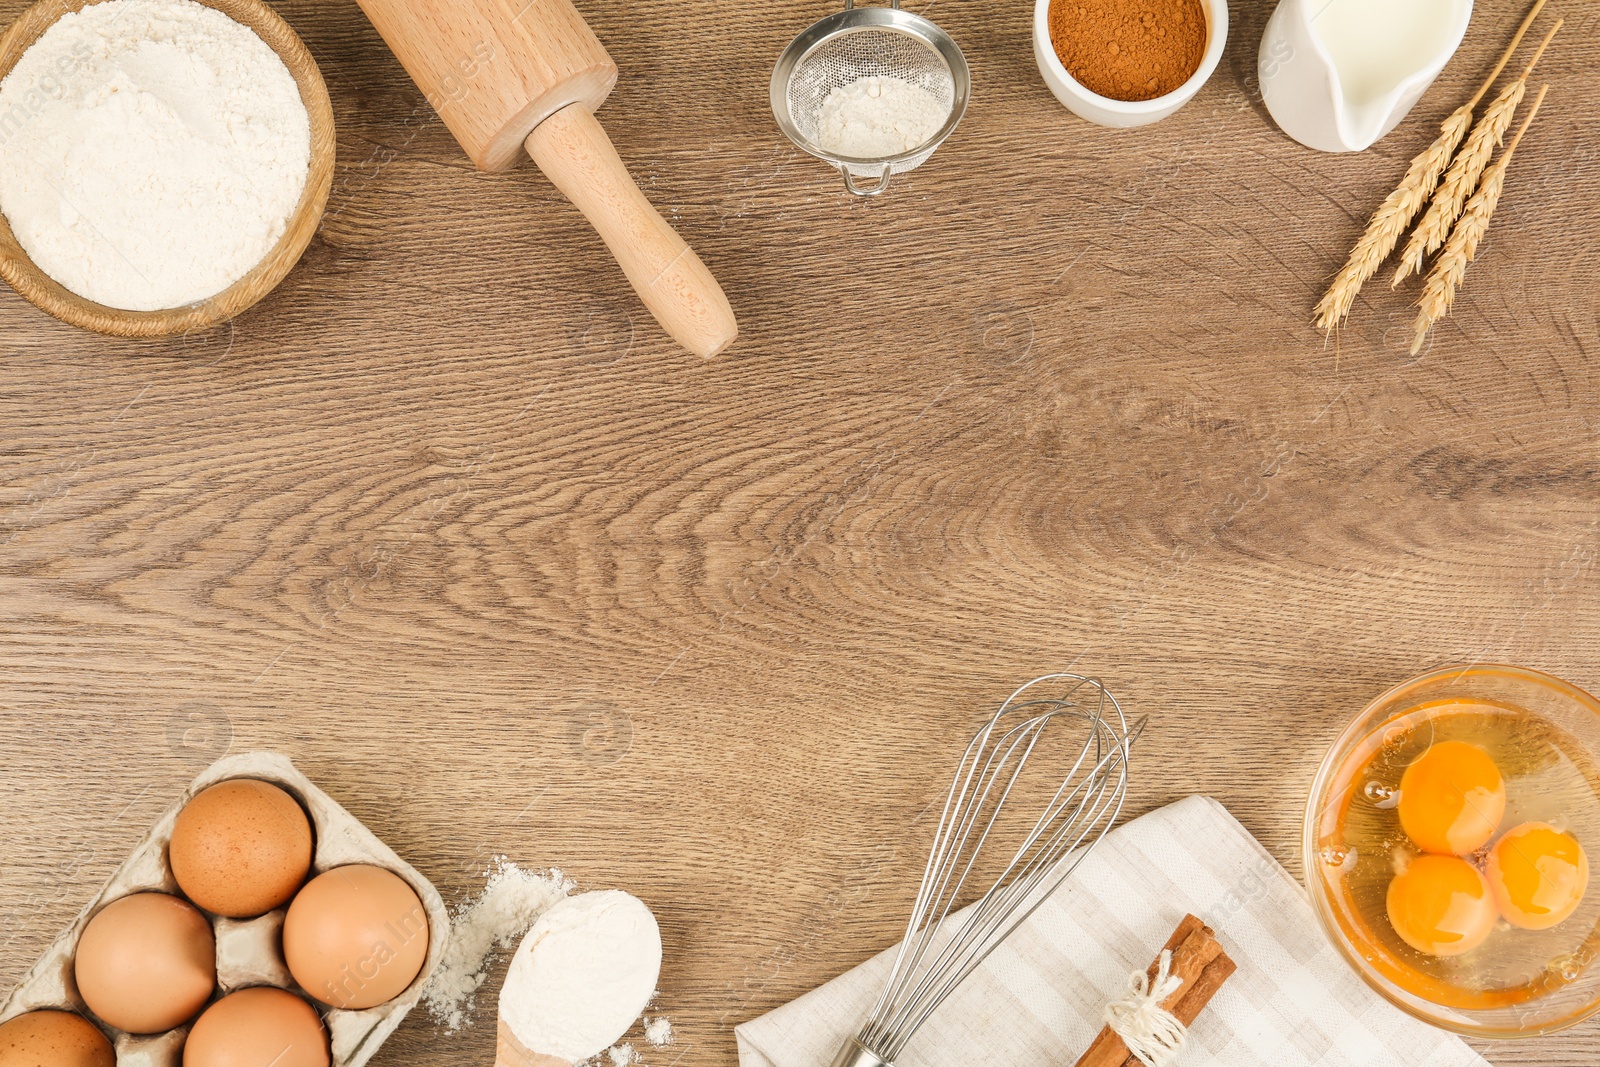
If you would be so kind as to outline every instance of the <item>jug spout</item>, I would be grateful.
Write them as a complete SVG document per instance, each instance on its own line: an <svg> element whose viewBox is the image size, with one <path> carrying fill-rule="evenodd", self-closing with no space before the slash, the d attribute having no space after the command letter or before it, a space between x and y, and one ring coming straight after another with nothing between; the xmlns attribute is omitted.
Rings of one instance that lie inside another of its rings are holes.
<svg viewBox="0 0 1600 1067"><path fill-rule="evenodd" d="M1259 56L1262 96L1275 121L1293 138L1310 147L1329 152L1362 151L1388 134L1406 116L1458 49L1471 19L1473 0L1282 0L1269 21Z"/></svg>
<svg viewBox="0 0 1600 1067"><path fill-rule="evenodd" d="M1405 101L1401 90L1397 89L1384 98L1375 101L1361 99L1342 92L1335 102L1341 151L1351 152L1362 151L1376 143L1399 123L1411 109L1417 100Z"/></svg>

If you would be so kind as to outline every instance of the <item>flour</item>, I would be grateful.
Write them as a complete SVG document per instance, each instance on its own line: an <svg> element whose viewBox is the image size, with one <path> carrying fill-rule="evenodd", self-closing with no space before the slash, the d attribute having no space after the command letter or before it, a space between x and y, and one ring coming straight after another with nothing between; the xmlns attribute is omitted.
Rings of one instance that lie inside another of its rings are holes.
<svg viewBox="0 0 1600 1067"><path fill-rule="evenodd" d="M876 159L909 152L925 144L936 135L950 116L950 108L944 105L930 92L901 78L890 76L866 76L832 90L823 102L818 118L817 143L823 150L838 156Z"/></svg>
<svg viewBox="0 0 1600 1067"><path fill-rule="evenodd" d="M626 1067L643 1061L636 1047L622 1042L607 1049L640 1015L654 994L662 957L660 934L653 916L641 902L622 892L598 892L569 896L575 885L559 871L530 872L499 856L487 870L484 890L452 911L451 934L442 958L423 995L434 1021L453 1033L467 1026L494 953L522 940L508 973L499 1009L526 1047L590 1067ZM672 1044L674 1028L665 1015L641 1020L644 1039L657 1049Z"/></svg>
<svg viewBox="0 0 1600 1067"><path fill-rule="evenodd" d="M76 294L112 307L143 312L175 307L213 297L249 272L278 242L306 187L310 157L310 122L294 79L280 58L253 31L192 0L107 0L62 17L28 50L0 86L0 208L33 263Z"/></svg>
<svg viewBox="0 0 1600 1067"><path fill-rule="evenodd" d="M546 910L567 896L574 886L558 871L539 873L525 870L501 856L487 872L488 880L482 893L456 909L452 916L451 935L439 965L424 993L424 1001L435 1021L453 1032L466 1026L478 990L487 977L489 958L496 949L510 949Z"/></svg>
<svg viewBox="0 0 1600 1067"><path fill-rule="evenodd" d="M609 1059L611 1067L629 1067L645 1063L644 1055L631 1043L623 1042L612 1047L601 1057L593 1057L573 1067L606 1067L605 1059ZM674 1039L672 1023L665 1015L653 1018L647 1016L640 1019L640 1026L643 1038L651 1046L658 1049L670 1046Z"/></svg>
<svg viewBox="0 0 1600 1067"><path fill-rule="evenodd" d="M606 891L571 896L547 910L529 931L512 960L500 1000L500 1016L527 1050L575 1063L605 1051L637 1021L654 994L662 959L660 931L652 914L642 902L624 892ZM629 1046L625 1054L632 1063L634 1050Z"/></svg>
<svg viewBox="0 0 1600 1067"><path fill-rule="evenodd" d="M647 1041L656 1048L663 1048L671 1045L674 1038L673 1026L668 1018L661 1016L652 1019L648 1018L643 1021L644 1034Z"/></svg>

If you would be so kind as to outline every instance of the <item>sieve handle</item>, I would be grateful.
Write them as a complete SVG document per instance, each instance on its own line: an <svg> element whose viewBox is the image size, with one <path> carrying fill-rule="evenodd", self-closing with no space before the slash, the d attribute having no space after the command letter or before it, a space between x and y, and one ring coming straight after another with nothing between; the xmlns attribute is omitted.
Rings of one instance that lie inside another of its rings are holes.
<svg viewBox="0 0 1600 1067"><path fill-rule="evenodd" d="M696 254L651 205L631 177L600 122L582 103L566 106L539 125L524 142L529 155L554 185L582 212L603 239L643 302L670 336L688 350L704 357L716 355L735 341L738 329L733 310L718 283Z"/></svg>
<svg viewBox="0 0 1600 1067"><path fill-rule="evenodd" d="M879 196L887 191L890 185L892 176L892 164L885 164L880 179L873 187L862 187L857 185L851 172L848 167L840 167L846 188L853 195L866 198Z"/></svg>
<svg viewBox="0 0 1600 1067"><path fill-rule="evenodd" d="M845 0L845 10L853 10L856 6L856 0ZM891 0L891 7L898 10L902 8L902 0Z"/></svg>

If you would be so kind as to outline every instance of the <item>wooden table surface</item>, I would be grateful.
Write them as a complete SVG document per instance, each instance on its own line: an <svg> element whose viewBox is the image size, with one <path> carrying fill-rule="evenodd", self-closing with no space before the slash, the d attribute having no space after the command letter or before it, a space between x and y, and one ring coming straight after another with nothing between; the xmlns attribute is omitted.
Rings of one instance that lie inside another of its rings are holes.
<svg viewBox="0 0 1600 1067"><path fill-rule="evenodd" d="M937 797L965 735L1013 685L1055 668L1095 673L1152 725L1135 761L1134 814L1200 791L1219 798L1295 873L1301 808L1320 755L1366 700L1409 675L1454 661L1512 661L1600 687L1600 324L1594 279L1600 270L1600 8L1551 0L1570 22L1542 68L1553 88L1455 314L1420 359L1405 352L1413 295L1373 284L1337 345L1323 344L1309 310L1372 209L1491 64L1521 13L1522 0L1482 0L1463 51L1408 121L1370 153L1318 155L1279 134L1260 102L1254 67L1269 4L1235 2L1233 42L1210 85L1176 117L1143 131L1109 132L1075 119L1050 97L1030 55L1030 4L926 4L970 55L977 95L957 136L880 202L851 201L832 172L783 141L768 112L767 82L776 53L830 4L579 0L624 73L602 117L641 183L717 273L743 319L740 345L710 363L679 353L659 334L581 220L531 166L493 177L474 172L351 0L287 0L277 5L322 62L339 118L339 175L322 232L282 289L230 327L168 344L121 343L74 331L0 290L0 752L2 989L19 977L201 765L225 750L280 749L457 900L496 853L643 895L660 913L669 953L660 1000L681 1041L650 1064L732 1065L733 1025L792 999L894 941L919 875ZM418 1015L375 1058L374 1065L488 1063L493 1027L447 1037ZM1497 1066L1600 1063L1600 1023L1555 1037L1487 1048Z"/></svg>

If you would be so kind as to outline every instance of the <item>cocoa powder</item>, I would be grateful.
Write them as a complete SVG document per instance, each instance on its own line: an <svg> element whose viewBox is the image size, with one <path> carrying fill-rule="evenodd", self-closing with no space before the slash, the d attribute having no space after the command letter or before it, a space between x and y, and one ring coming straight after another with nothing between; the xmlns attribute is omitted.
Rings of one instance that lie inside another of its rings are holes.
<svg viewBox="0 0 1600 1067"><path fill-rule="evenodd" d="M1193 76L1202 62L1208 35L1207 19L1200 0L1053 0L1050 11L1050 30L1055 51L1073 78L1095 94L1123 101L1147 101L1175 91Z"/></svg>

